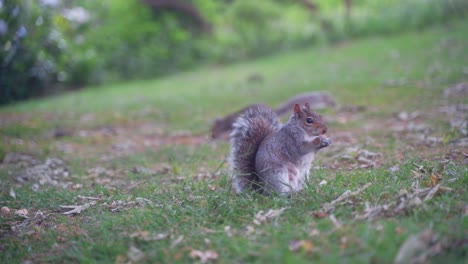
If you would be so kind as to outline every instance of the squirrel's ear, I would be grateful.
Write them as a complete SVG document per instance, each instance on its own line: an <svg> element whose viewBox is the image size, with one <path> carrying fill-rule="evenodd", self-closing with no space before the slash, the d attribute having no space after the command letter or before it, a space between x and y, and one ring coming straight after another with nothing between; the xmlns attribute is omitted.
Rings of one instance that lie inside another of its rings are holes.
<svg viewBox="0 0 468 264"><path fill-rule="evenodd" d="M301 109L299 105L300 104L295 104L294 107L294 113L299 116L301 115Z"/></svg>
<svg viewBox="0 0 468 264"><path fill-rule="evenodd" d="M306 109L311 110L310 104L307 102L305 104Z"/></svg>

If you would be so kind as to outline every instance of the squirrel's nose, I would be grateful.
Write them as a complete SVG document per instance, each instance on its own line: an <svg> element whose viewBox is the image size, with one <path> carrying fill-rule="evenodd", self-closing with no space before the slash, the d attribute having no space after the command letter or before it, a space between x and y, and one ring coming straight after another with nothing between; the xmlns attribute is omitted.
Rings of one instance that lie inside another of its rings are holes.
<svg viewBox="0 0 468 264"><path fill-rule="evenodd" d="M327 128L325 126L322 130L322 134L325 134L327 132Z"/></svg>

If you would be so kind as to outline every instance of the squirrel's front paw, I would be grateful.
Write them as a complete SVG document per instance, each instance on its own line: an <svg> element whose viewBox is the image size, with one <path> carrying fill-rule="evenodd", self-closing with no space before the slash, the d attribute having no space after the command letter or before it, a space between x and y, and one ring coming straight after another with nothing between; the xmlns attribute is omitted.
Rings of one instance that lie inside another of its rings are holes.
<svg viewBox="0 0 468 264"><path fill-rule="evenodd" d="M322 148L330 146L332 144L332 140L326 135L323 135L319 138L321 138L320 147Z"/></svg>

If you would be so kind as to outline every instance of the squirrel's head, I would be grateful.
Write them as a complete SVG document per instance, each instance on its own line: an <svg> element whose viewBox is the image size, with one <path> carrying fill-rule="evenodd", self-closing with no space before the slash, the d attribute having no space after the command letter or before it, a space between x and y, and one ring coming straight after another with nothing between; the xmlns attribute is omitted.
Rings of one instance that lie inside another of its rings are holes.
<svg viewBox="0 0 468 264"><path fill-rule="evenodd" d="M301 108L299 104L295 104L294 109L294 116L295 118L310 136L317 136L325 134L327 131L327 127L324 121L321 116L312 110L311 109L309 103L305 103L305 106Z"/></svg>

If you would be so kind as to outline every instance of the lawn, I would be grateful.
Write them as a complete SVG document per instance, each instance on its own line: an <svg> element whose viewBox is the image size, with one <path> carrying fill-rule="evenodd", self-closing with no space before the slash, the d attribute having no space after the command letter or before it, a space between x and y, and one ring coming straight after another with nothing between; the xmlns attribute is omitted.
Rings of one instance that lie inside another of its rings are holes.
<svg viewBox="0 0 468 264"><path fill-rule="evenodd" d="M468 149L467 145L468 65L468 20L451 21L425 30L360 39L331 46L320 46L228 66L212 66L159 79L88 88L77 92L0 107L0 207L0 263L170 263L185 262L244 263L443 263L465 263L468 256ZM254 194L237 195L231 190L226 159L230 147L225 139L213 140L209 136L213 120L250 104L260 102L275 106L298 93L325 89L338 101L339 107L319 110L328 123L328 134L335 144L320 152L315 159L308 188L289 197L271 196L267 197Z"/></svg>

